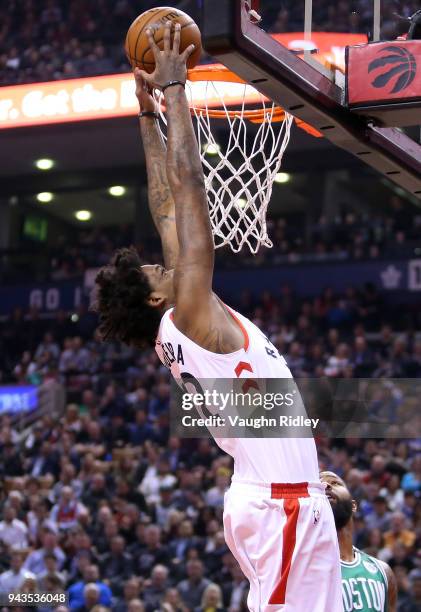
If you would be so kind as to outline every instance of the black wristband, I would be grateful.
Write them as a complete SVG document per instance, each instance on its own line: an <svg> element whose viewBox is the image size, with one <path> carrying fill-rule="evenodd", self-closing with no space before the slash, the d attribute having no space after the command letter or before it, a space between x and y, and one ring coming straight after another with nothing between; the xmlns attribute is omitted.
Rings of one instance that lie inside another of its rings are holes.
<svg viewBox="0 0 421 612"><path fill-rule="evenodd" d="M139 119L140 118L145 117L152 117L156 119L159 119L159 115L157 112L153 111L143 111L138 114Z"/></svg>
<svg viewBox="0 0 421 612"><path fill-rule="evenodd" d="M164 93L166 89L173 86L180 85L184 88L183 89L185 88L185 83L181 81L177 80L172 80L174 81L170 81L164 85L161 89L162 93Z"/></svg>

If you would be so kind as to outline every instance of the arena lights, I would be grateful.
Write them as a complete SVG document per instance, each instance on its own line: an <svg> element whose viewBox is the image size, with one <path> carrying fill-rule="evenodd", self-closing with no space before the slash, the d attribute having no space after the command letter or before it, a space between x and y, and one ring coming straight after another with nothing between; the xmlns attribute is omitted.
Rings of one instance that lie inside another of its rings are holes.
<svg viewBox="0 0 421 612"><path fill-rule="evenodd" d="M247 204L247 200L244 198L239 198L237 201L237 206L238 204L239 208L243 209L245 208Z"/></svg>
<svg viewBox="0 0 421 612"><path fill-rule="evenodd" d="M276 174L274 181L275 183L282 184L288 183L291 179L291 175L288 173L284 172L280 172Z"/></svg>
<svg viewBox="0 0 421 612"><path fill-rule="evenodd" d="M76 211L74 215L78 221L84 222L88 221L92 218L92 214L90 211L86 210L78 210L80 211Z"/></svg>
<svg viewBox="0 0 421 612"><path fill-rule="evenodd" d="M203 146L203 152L207 155L213 156L217 155L220 151L220 145L216 143L210 143L208 144Z"/></svg>
<svg viewBox="0 0 421 612"><path fill-rule="evenodd" d="M44 171L47 171L53 168L55 164L54 161L48 158L43 158L35 161L35 165L37 169Z"/></svg>
<svg viewBox="0 0 421 612"><path fill-rule="evenodd" d="M108 191L111 196L116 197L122 197L126 192L126 188L122 186L111 186Z"/></svg>
<svg viewBox="0 0 421 612"><path fill-rule="evenodd" d="M53 195L51 192L40 192L42 193L38 193L36 197L37 201L41 203L49 203L53 200L54 196Z"/></svg>

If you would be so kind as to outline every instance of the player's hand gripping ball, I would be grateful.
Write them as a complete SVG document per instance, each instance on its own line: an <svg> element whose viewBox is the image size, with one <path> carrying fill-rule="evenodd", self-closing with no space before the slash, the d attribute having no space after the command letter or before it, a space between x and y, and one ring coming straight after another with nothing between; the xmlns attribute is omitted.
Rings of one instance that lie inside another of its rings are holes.
<svg viewBox="0 0 421 612"><path fill-rule="evenodd" d="M131 25L126 36L125 45L126 55L133 69L137 67L151 74L155 68L154 54L146 31L151 30L155 42L162 52L164 48L164 42L165 24L169 21L173 24L180 24L180 45L179 50L181 54L193 43L195 47L187 62L187 68L192 68L196 66L200 59L202 47L200 30L192 18L185 13L175 8L167 7L160 7L148 10L136 18ZM173 47L174 27L171 27L171 48Z"/></svg>

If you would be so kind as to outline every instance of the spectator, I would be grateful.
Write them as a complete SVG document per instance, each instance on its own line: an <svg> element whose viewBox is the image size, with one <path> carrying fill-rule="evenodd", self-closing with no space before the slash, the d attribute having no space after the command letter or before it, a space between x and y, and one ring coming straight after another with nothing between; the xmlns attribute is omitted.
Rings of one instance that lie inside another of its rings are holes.
<svg viewBox="0 0 421 612"><path fill-rule="evenodd" d="M141 593L142 588L142 584L139 578L133 577L124 583L123 592L123 597L119 598L115 603L113 607L114 612L127 612L130 604L133 600L138 601Z"/></svg>
<svg viewBox="0 0 421 612"><path fill-rule="evenodd" d="M402 544L406 549L410 549L414 545L416 538L416 534L411 530L406 528L407 519L402 512L396 512L391 515L390 522L390 530L385 533L384 536L385 546L390 549L397 543Z"/></svg>
<svg viewBox="0 0 421 612"><path fill-rule="evenodd" d="M60 498L57 504L52 508L51 515L51 520L57 525L60 530L67 530L76 526L81 515L86 509L81 503L74 499L74 490L69 486L64 486L61 491Z"/></svg>
<svg viewBox="0 0 421 612"><path fill-rule="evenodd" d="M204 569L202 562L198 560L191 560L186 564L187 575L187 579L181 581L177 586L178 590L185 605L191 610L199 607L206 588L211 584L209 580L203 577Z"/></svg>
<svg viewBox="0 0 421 612"><path fill-rule="evenodd" d="M222 593L221 589L218 585L211 583L205 589L202 596L201 605L195 609L195 612L225 612L225 610L222 599Z"/></svg>
<svg viewBox="0 0 421 612"><path fill-rule="evenodd" d="M48 592L48 581L53 581L57 588L61 590L65 588L66 582L66 577L64 572L59 572L57 569L57 562L56 557L52 554L46 554L44 558L44 562L46 567L46 571L39 576L37 580L37 585L40 592Z"/></svg>
<svg viewBox="0 0 421 612"><path fill-rule="evenodd" d="M7 594L20 590L27 579L35 579L35 575L23 567L24 557L25 556L23 552L19 550L12 550L10 557L10 569L0 574L0 594Z"/></svg>
<svg viewBox="0 0 421 612"><path fill-rule="evenodd" d="M413 571L409 575L410 589L408 598L400 609L400 612L418 612L421 608L421 570L418 569Z"/></svg>
<svg viewBox="0 0 421 612"><path fill-rule="evenodd" d="M3 519L0 523L0 542L9 547L20 548L26 548L28 545L28 529L24 522L16 518L16 510L12 505L6 504L3 511Z"/></svg>
<svg viewBox="0 0 421 612"><path fill-rule="evenodd" d="M150 580L145 585L143 598L146 609L147 612L153 612L159 605L165 594L168 587L168 577L169 573L168 568L162 565L156 565L152 570Z"/></svg>
<svg viewBox="0 0 421 612"><path fill-rule="evenodd" d="M104 579L109 580L110 585L118 590L120 584L131 576L133 569L133 560L130 554L124 551L125 547L125 542L123 537L119 536L114 536L111 540L110 552L104 555L101 561L101 569Z"/></svg>
<svg viewBox="0 0 421 612"><path fill-rule="evenodd" d="M112 593L110 587L99 579L99 570L98 566L92 564L85 567L83 571L83 579L73 584L69 589L69 605L71 610L78 610L84 606L85 596L85 590L88 585L95 584L98 590L98 595L96 602L107 607L111 605L112 597Z"/></svg>
<svg viewBox="0 0 421 612"><path fill-rule="evenodd" d="M401 485L404 491L421 491L421 454L416 455L412 461L411 470L403 476Z"/></svg>
<svg viewBox="0 0 421 612"><path fill-rule="evenodd" d="M47 567L45 563L45 557L51 554L55 557L59 571L63 567L65 560L65 555L62 549L58 545L58 541L57 534L50 528L44 527L41 535L42 543L42 547L31 552L25 562L25 568L35 575L37 578L47 571Z"/></svg>

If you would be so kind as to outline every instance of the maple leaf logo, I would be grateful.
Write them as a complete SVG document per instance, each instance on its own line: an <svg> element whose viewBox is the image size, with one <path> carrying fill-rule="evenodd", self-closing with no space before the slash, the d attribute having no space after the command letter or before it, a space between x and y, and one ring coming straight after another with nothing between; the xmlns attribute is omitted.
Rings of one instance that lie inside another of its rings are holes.
<svg viewBox="0 0 421 612"><path fill-rule="evenodd" d="M383 88L390 83L394 83L390 93L397 93L402 91L408 87L415 79L417 68L416 60L413 54L409 52L406 48L392 45L379 50L381 54L386 52L390 53L374 60L369 64L368 69L369 73L379 68L384 67L391 68L386 71L378 75L372 82L373 87L378 88Z"/></svg>

